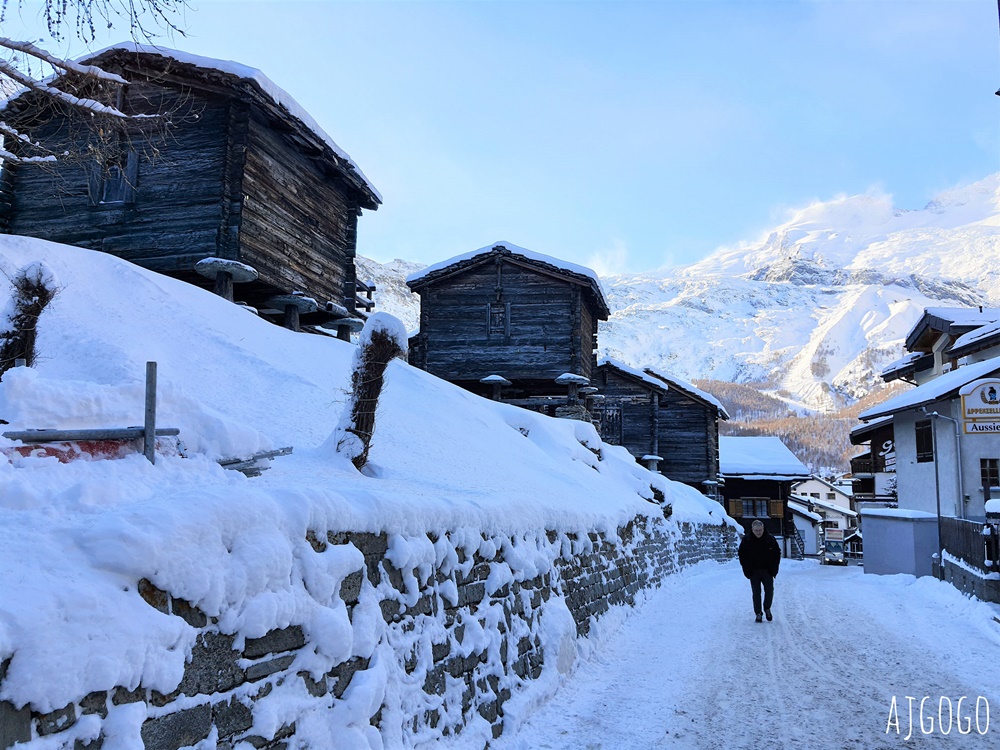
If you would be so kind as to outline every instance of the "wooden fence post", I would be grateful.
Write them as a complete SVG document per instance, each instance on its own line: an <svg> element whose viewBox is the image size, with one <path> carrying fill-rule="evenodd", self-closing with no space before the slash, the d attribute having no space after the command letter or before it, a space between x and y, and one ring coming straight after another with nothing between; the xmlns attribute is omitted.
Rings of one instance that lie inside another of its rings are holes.
<svg viewBox="0 0 1000 750"><path fill-rule="evenodd" d="M157 362L146 362L145 412L143 440L144 442L144 454L151 464L155 464L156 418Z"/></svg>

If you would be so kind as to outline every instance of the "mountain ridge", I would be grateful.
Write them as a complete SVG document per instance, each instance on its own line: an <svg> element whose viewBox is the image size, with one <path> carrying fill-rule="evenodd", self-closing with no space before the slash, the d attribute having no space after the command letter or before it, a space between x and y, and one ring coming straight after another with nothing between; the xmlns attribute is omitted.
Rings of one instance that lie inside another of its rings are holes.
<svg viewBox="0 0 1000 750"><path fill-rule="evenodd" d="M776 393L808 410L833 413L882 388L879 372L902 354L903 339L927 306L1000 306L1000 172L965 186L944 191L919 210L898 209L887 195L842 196L807 206L757 239L718 249L701 261L682 267L605 277L603 282L613 314L599 329L601 356L610 356L634 366L648 366L688 380L712 380L748 384L765 393ZM378 308L398 315L411 330L418 326L419 299L405 288L404 276L421 266L397 260L385 265L359 257L359 275L379 278Z"/></svg>

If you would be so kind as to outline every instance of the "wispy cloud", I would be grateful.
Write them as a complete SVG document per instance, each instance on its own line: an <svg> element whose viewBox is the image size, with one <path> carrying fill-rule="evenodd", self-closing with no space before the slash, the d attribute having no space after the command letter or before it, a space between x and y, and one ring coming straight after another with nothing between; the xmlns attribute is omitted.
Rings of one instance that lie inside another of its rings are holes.
<svg viewBox="0 0 1000 750"><path fill-rule="evenodd" d="M599 276L604 277L618 275L628 272L628 250L625 242L619 239L614 239L608 248L602 248L591 254L587 261L587 265L595 271Z"/></svg>

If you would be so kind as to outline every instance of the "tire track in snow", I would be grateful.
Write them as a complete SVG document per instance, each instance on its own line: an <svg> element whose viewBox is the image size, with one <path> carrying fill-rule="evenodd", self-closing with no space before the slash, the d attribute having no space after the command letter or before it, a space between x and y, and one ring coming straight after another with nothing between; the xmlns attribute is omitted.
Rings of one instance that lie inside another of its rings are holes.
<svg viewBox="0 0 1000 750"><path fill-rule="evenodd" d="M786 561L775 586L774 622L754 623L749 587L736 564L699 566L669 580L602 645L598 659L580 665L568 683L513 738L505 738L499 747L604 750L623 748L745 749L772 748L846 748L862 750L906 747L976 749L995 746L1000 733L1000 715L988 735L922 735L915 724L910 742L904 742L909 722L904 695L928 696L936 697L987 694L1000 714L1000 687L993 668L998 645L959 619L950 618L899 582L863 575L859 569L836 569ZM929 628L941 627L943 638L967 638L965 655L929 648L911 633L926 633ZM902 734L885 734L893 695L898 703Z"/></svg>

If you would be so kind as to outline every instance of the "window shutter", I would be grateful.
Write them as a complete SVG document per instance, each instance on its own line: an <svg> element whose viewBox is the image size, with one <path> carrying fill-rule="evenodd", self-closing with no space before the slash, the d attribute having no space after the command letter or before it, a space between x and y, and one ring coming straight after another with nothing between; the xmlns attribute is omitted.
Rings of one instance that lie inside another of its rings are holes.
<svg viewBox="0 0 1000 750"><path fill-rule="evenodd" d="M125 168L125 181L123 193L123 201L126 203L134 203L136 195L138 172L138 156L135 151L131 150L127 154Z"/></svg>
<svg viewBox="0 0 1000 750"><path fill-rule="evenodd" d="M728 499L729 511L729 515L734 518L742 517L742 503L740 499Z"/></svg>
<svg viewBox="0 0 1000 750"><path fill-rule="evenodd" d="M89 202L91 206L95 206L100 203L103 184L103 173L102 164L95 160L90 168L88 176L88 182Z"/></svg>
<svg viewBox="0 0 1000 750"><path fill-rule="evenodd" d="M778 499L770 499L770 511L769 516L777 518L782 518L784 514L784 505L782 500Z"/></svg>

